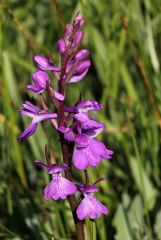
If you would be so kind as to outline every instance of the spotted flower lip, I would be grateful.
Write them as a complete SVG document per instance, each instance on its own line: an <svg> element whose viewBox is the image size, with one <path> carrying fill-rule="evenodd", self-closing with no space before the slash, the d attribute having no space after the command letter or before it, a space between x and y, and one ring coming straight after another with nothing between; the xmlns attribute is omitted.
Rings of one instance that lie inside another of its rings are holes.
<svg viewBox="0 0 161 240"><path fill-rule="evenodd" d="M19 110L19 112L23 115L24 115L28 116L32 118L32 121L30 125L26 128L24 132L19 135L17 139L19 140L17 141L22 141L22 140L31 136L36 130L38 126L38 123L45 120L50 119L58 118L57 117L57 113L50 113L45 111L34 105L30 102L29 101L25 101L25 103L23 105L24 108Z"/></svg>
<svg viewBox="0 0 161 240"><path fill-rule="evenodd" d="M61 199L66 199L68 195L73 195L75 194L77 190L76 186L72 182L61 176L61 174L56 174L52 176L52 179L50 183L45 187L44 192L44 199L47 200L52 199L56 200Z"/></svg>
<svg viewBox="0 0 161 240"><path fill-rule="evenodd" d="M34 85L29 85L28 84L27 89L34 93L39 94L43 92L47 87L48 86L50 81L49 82L49 77L47 73L41 70L37 70L33 75L32 77L33 79Z"/></svg>
<svg viewBox="0 0 161 240"><path fill-rule="evenodd" d="M101 203L101 202L97 200L93 194L94 193L88 193L83 199L78 206L76 213L79 219L82 220L83 220L89 217L91 219L95 219L101 217L102 214L106 215L108 214L108 210L106 206Z"/></svg>
<svg viewBox="0 0 161 240"><path fill-rule="evenodd" d="M41 167L46 169L48 172L48 173L52 175L52 179L46 187L45 186L44 193L44 199L47 200L52 199L56 200L61 199L66 199L68 195L74 195L77 190L76 185L62 176L62 172L69 170L69 168L67 164L65 163L59 164L55 164L51 166L47 166L49 165L43 163L39 160L36 160L35 163L36 164Z"/></svg>
<svg viewBox="0 0 161 240"><path fill-rule="evenodd" d="M100 163L102 159L104 159L108 160L112 158L113 151L106 148L106 146L101 142L95 139L93 139L86 134L80 134L75 137L76 148L73 155L73 162L75 167L81 170L86 170L89 166L94 167L95 167Z"/></svg>
<svg viewBox="0 0 161 240"><path fill-rule="evenodd" d="M49 59L45 57L42 55L35 55L34 57L34 61L35 61L37 65L40 69L45 71L50 70L56 72L60 72L61 69L60 68L55 66L51 64L50 65Z"/></svg>
<svg viewBox="0 0 161 240"><path fill-rule="evenodd" d="M89 185L77 184L77 189L84 194L84 198L83 199L78 206L76 213L79 219L82 220L83 220L89 217L89 218L94 219L98 218L103 214L107 215L108 214L108 210L106 206L101 203L100 201L95 198L94 193L99 191L99 188L94 185L95 184ZM97 182L103 180L103 178L96 181Z"/></svg>

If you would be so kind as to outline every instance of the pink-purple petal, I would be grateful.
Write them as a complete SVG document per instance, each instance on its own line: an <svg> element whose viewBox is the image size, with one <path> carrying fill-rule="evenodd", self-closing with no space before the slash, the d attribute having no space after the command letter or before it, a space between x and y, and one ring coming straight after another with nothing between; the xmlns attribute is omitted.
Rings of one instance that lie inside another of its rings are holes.
<svg viewBox="0 0 161 240"><path fill-rule="evenodd" d="M66 46L65 42L63 38L62 38L58 41L57 46L57 48L59 53L62 54L66 51Z"/></svg>
<svg viewBox="0 0 161 240"><path fill-rule="evenodd" d="M54 66L49 63L49 59L41 55L35 55L34 58L34 60L40 69L45 71L47 70L51 70L56 72L60 72L60 68Z"/></svg>
<svg viewBox="0 0 161 240"><path fill-rule="evenodd" d="M40 87L41 86L34 85L29 85L28 84L27 89L33 93L38 94L42 93L42 92L45 90Z"/></svg>
<svg viewBox="0 0 161 240"><path fill-rule="evenodd" d="M89 55L89 51L85 49L80 50L76 55L75 58L76 60L80 60L81 61L82 60Z"/></svg>
<svg viewBox="0 0 161 240"><path fill-rule="evenodd" d="M78 64L76 72L77 74L81 74L85 72L90 66L91 64L90 60L85 60L83 61L79 64Z"/></svg>
<svg viewBox="0 0 161 240"><path fill-rule="evenodd" d="M93 196L93 194L87 194L83 200L81 202L78 207L76 211L77 215L80 220L83 220L89 217L89 218L94 219L99 218L102 214L106 215L108 214L108 210L106 206L104 205Z"/></svg>
<svg viewBox="0 0 161 240"><path fill-rule="evenodd" d="M19 111L22 115L25 115L33 118L34 116L35 118L35 113L28 111L30 110L21 109L17 111Z"/></svg>
<svg viewBox="0 0 161 240"><path fill-rule="evenodd" d="M73 47L80 44L83 38L84 34L82 31L77 31L75 34L73 41Z"/></svg>
<svg viewBox="0 0 161 240"><path fill-rule="evenodd" d="M57 114L55 113L42 113L40 114L35 116L33 121L37 123L48 119L52 119L57 118Z"/></svg>
<svg viewBox="0 0 161 240"><path fill-rule="evenodd" d="M34 105L30 102L29 101L25 101L23 105L24 108L34 113L38 113L41 109L38 107Z"/></svg>
<svg viewBox="0 0 161 240"><path fill-rule="evenodd" d="M81 81L85 76L87 74L88 70L87 68L83 73L79 74L75 74L70 80L69 83L73 83Z"/></svg>
<svg viewBox="0 0 161 240"><path fill-rule="evenodd" d="M49 166L46 164L45 164L39 160L35 160L35 164L39 166L48 170Z"/></svg>
<svg viewBox="0 0 161 240"><path fill-rule="evenodd" d="M78 169L82 170L86 170L88 166L88 158L86 152L81 149L76 149L74 152L73 156L73 160L74 166Z"/></svg>
<svg viewBox="0 0 161 240"><path fill-rule="evenodd" d="M48 184L44 191L44 199L47 200L52 199L56 200L61 199L66 199L68 195L74 195L77 190L76 186L70 181L63 177L59 175L55 175L54 177L53 175L53 180Z"/></svg>
<svg viewBox="0 0 161 240"><path fill-rule="evenodd" d="M36 131L38 124L39 123L34 123L32 122L24 131L24 132L19 135L17 139L19 140L17 141L22 141L24 139L29 137Z"/></svg>
<svg viewBox="0 0 161 240"><path fill-rule="evenodd" d="M66 128L63 126L61 126L57 129L64 134L64 139L66 139L68 141L74 141L75 136L73 130L70 128Z"/></svg>
<svg viewBox="0 0 161 240"><path fill-rule="evenodd" d="M65 98L64 95L54 90L53 93L54 93L54 97L59 100L62 101L64 101Z"/></svg>
<svg viewBox="0 0 161 240"><path fill-rule="evenodd" d="M84 134L78 134L80 135L76 135L75 138L75 143L77 144L77 148L83 148L88 146L90 142L90 137L89 139L88 135Z"/></svg>
<svg viewBox="0 0 161 240"><path fill-rule="evenodd" d="M104 158L108 160L109 159L111 159L113 152L112 150L108 150L105 145L101 142L95 139L91 139L91 141L90 146L89 146L91 150L92 150L94 154L101 156L101 158Z"/></svg>
<svg viewBox="0 0 161 240"><path fill-rule="evenodd" d="M49 77L47 73L41 70L37 70L33 75L32 77L35 84L40 86L41 88L45 89L47 85L47 84L49 81Z"/></svg>
<svg viewBox="0 0 161 240"><path fill-rule="evenodd" d="M89 118L86 112L80 112L76 114L74 114L74 118L78 121L82 123L87 123L85 122L89 121Z"/></svg>
<svg viewBox="0 0 161 240"><path fill-rule="evenodd" d="M104 125L103 122L101 126L97 128L94 128L88 129L89 130L85 133L89 136L92 137L92 138L97 136L99 134L104 130Z"/></svg>
<svg viewBox="0 0 161 240"><path fill-rule="evenodd" d="M81 124L81 128L86 130L93 129L99 129L103 127L101 126L103 126L101 122L98 122L93 120L89 118L87 118L89 119L85 122Z"/></svg>

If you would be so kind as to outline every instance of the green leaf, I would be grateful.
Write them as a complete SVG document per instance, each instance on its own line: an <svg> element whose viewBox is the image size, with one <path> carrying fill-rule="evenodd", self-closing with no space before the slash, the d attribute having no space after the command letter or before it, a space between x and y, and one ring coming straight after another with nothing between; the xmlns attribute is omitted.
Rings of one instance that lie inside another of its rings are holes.
<svg viewBox="0 0 161 240"><path fill-rule="evenodd" d="M133 238L131 234L128 221L127 216L127 211L123 208L122 204L119 204L118 208L117 209L116 213L113 220L113 225L114 225L116 229L116 233L115 238L117 240L133 240Z"/></svg>
<svg viewBox="0 0 161 240"><path fill-rule="evenodd" d="M159 240L160 238L161 240L161 210L159 211L158 211L155 222L154 226L155 232Z"/></svg>
<svg viewBox="0 0 161 240"><path fill-rule="evenodd" d="M140 191L144 196L145 193L146 205L145 207L148 209L152 209L155 203L155 199L156 199L157 192L150 180L145 171L143 167L139 170L139 167L137 161L134 157L131 157L129 163L130 161L130 165L131 171L132 173L136 184ZM141 170L142 174L141 172L143 179L141 179L140 172Z"/></svg>

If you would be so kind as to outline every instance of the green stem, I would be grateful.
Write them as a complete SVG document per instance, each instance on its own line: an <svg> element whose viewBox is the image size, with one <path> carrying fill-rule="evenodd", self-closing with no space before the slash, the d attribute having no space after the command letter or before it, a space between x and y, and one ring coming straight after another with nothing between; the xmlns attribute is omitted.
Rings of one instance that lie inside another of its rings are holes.
<svg viewBox="0 0 161 240"><path fill-rule="evenodd" d="M96 240L96 226L94 221L91 221L91 225L90 223L91 227L90 231L91 235L90 233L91 237L90 235L90 240Z"/></svg>

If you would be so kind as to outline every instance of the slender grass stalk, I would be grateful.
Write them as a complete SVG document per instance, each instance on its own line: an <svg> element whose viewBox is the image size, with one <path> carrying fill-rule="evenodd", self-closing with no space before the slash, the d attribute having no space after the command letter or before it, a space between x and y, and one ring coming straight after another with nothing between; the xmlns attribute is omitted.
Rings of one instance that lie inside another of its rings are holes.
<svg viewBox="0 0 161 240"><path fill-rule="evenodd" d="M91 221L90 223L91 229L90 228L91 236L90 240L96 240L96 226L95 221Z"/></svg>

